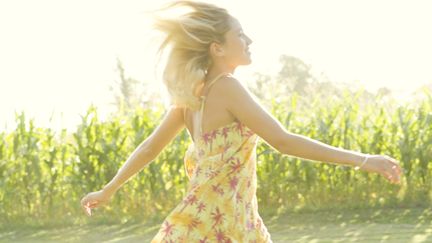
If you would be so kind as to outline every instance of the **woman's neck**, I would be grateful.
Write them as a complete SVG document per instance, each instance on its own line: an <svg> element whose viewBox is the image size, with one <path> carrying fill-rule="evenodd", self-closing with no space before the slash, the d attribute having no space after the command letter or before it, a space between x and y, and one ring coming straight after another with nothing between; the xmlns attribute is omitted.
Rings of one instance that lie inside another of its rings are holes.
<svg viewBox="0 0 432 243"><path fill-rule="evenodd" d="M208 70L207 69L207 73L205 77L205 82L207 82L213 79L217 76L221 74L222 73L226 73L233 74L235 69L232 68L219 66L220 67L213 67Z"/></svg>

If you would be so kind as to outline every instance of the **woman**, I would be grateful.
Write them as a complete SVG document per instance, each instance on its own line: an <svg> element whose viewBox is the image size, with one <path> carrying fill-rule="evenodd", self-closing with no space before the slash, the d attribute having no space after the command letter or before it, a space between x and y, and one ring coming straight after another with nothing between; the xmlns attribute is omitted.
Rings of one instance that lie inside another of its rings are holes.
<svg viewBox="0 0 432 243"><path fill-rule="evenodd" d="M177 1L167 7L188 6L190 11L175 19L157 19L155 27L165 33L166 37L159 50L171 47L163 78L173 102L162 122L157 128L133 153L116 175L102 190L90 193L81 200L82 207L91 215L91 209L107 203L120 186L152 161L173 138L186 127L193 141L184 158L186 172L190 182L186 195L183 200L166 218L152 242L272 242L268 231L259 215L256 194L256 145L259 136L281 153L312 160L325 161L354 166L358 169L381 174L393 183L399 183L401 173L401 169L397 161L387 156L363 154L330 146L309 138L286 131L283 126L256 101L245 87L232 75L238 66L251 64L251 56L248 48L252 41L243 31L239 22L224 9L210 4L186 1Z"/></svg>

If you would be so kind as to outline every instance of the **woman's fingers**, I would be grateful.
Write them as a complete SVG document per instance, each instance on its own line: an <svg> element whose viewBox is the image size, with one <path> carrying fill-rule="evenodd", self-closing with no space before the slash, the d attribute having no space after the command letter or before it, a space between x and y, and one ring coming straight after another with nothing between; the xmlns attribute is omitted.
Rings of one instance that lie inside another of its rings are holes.
<svg viewBox="0 0 432 243"><path fill-rule="evenodd" d="M89 216L91 216L91 208L89 207L89 203L81 203L81 206L85 213Z"/></svg>
<svg viewBox="0 0 432 243"><path fill-rule="evenodd" d="M83 209L88 216L91 216L92 212L91 211L92 208L96 208L98 206L99 202L96 200L92 200L89 195L86 195L81 201L81 205Z"/></svg>
<svg viewBox="0 0 432 243"><path fill-rule="evenodd" d="M388 160L390 163L390 168L387 177L390 180L394 183L400 183L400 178L402 174L402 169L398 161L395 159L388 156L385 156Z"/></svg>
<svg viewBox="0 0 432 243"><path fill-rule="evenodd" d="M398 171L396 172L400 173L402 172L401 168L399 164L396 160L393 159L391 160L392 164L392 169Z"/></svg>
<svg viewBox="0 0 432 243"><path fill-rule="evenodd" d="M87 204L85 207L86 213L89 215L87 216L91 216L92 212L91 214L91 208L88 206L91 204Z"/></svg>
<svg viewBox="0 0 432 243"><path fill-rule="evenodd" d="M397 167L392 166L391 172L389 173L391 173L391 177L390 177L394 183L400 182L399 181L399 175L397 171L398 170L392 169Z"/></svg>
<svg viewBox="0 0 432 243"><path fill-rule="evenodd" d="M97 201L95 201L90 203L89 202L88 207L93 208L98 207L99 206L99 202Z"/></svg>
<svg viewBox="0 0 432 243"><path fill-rule="evenodd" d="M91 215L91 209L105 205L109 200L111 195L107 194L102 191L96 191L94 192L88 193L81 201L81 205L82 207L88 215Z"/></svg>
<svg viewBox="0 0 432 243"><path fill-rule="evenodd" d="M398 180L393 176L391 175L386 178L390 181L390 182L394 184L398 182Z"/></svg>
<svg viewBox="0 0 432 243"><path fill-rule="evenodd" d="M392 175L390 173L386 172L385 171L385 176L391 183L392 181Z"/></svg>
<svg viewBox="0 0 432 243"><path fill-rule="evenodd" d="M389 169L384 169L383 174L384 177L392 183L398 183L399 181L399 177L397 173L397 172L392 169L388 170Z"/></svg>
<svg viewBox="0 0 432 243"><path fill-rule="evenodd" d="M399 180L402 173L401 168L399 166L395 165L392 166L392 170L396 175Z"/></svg>

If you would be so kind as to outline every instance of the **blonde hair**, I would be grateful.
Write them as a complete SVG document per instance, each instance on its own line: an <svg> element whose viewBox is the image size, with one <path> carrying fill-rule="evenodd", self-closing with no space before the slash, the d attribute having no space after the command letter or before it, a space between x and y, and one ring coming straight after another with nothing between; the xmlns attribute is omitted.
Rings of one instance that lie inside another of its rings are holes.
<svg viewBox="0 0 432 243"><path fill-rule="evenodd" d="M159 55L168 47L170 47L166 65L163 71L163 82L167 88L170 97L171 103L178 107L187 107L193 110L199 109L199 98L197 95L197 89L201 87L204 83L205 76L208 69L212 64L209 47L212 42L223 43L225 42L224 34L230 29L230 21L232 17L227 10L216 6L212 4L190 1L176 1L159 10L171 9L174 7L186 7L192 10L174 19L162 18L155 18L154 28L166 34L163 41L158 50Z"/></svg>

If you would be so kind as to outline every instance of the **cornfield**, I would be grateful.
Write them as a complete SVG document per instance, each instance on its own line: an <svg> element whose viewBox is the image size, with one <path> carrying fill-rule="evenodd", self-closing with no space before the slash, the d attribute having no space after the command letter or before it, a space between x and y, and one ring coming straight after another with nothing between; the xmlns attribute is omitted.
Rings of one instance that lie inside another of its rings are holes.
<svg viewBox="0 0 432 243"><path fill-rule="evenodd" d="M72 132L63 129L60 133L48 128L35 128L33 120L27 121L24 113L16 114L16 130L0 133L0 222L3 227L19 224L34 225L78 224L90 221L95 223L160 220L181 201L188 183L183 164L184 153L191 140L184 129L155 160L128 181L115 195L108 206L96 210L93 218L88 218L80 207L80 199L89 192L99 190L113 177L132 151L155 130L165 111L162 106L156 106L152 109L137 109L129 116L113 116L107 121L101 121L98 117L97 108L91 106L83 116L81 124ZM379 175L355 171L351 167L302 159L278 153L261 139L257 147L258 203L262 214L273 214L287 211L312 210L326 208L392 207L429 206L432 201L432 98L429 92L425 99L412 104L398 105L378 99L374 102L365 103L358 100L358 95L347 95L342 99L322 98L310 101L306 106L296 94L284 100L272 101L270 111L290 132L301 134L334 146L371 154L386 154L399 160L404 170L404 180L402 185L392 185Z"/></svg>

